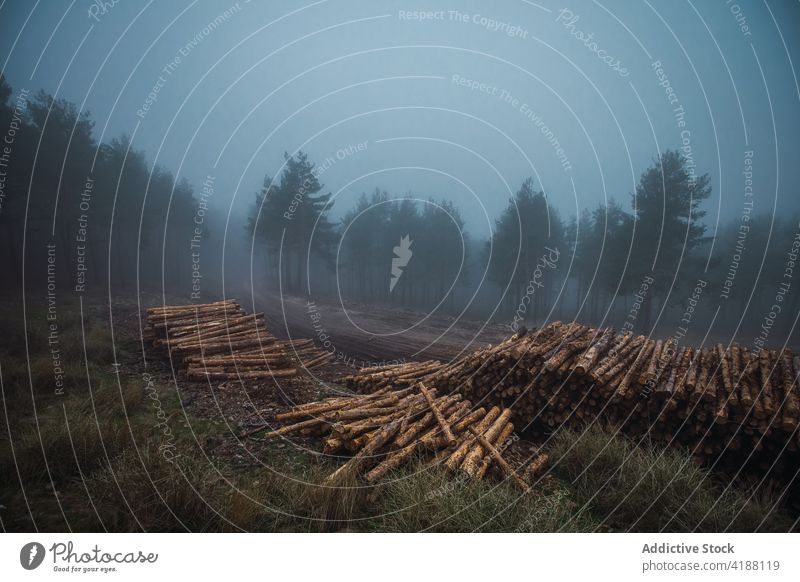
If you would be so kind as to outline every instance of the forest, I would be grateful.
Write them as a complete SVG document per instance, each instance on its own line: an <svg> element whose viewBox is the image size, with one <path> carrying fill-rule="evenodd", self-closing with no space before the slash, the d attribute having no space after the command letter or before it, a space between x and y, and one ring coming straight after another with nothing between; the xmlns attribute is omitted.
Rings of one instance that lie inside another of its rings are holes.
<svg viewBox="0 0 800 582"><path fill-rule="evenodd" d="M739 218L719 224L709 221L710 175L698 174L679 150L655 153L650 167L643 169L635 190L565 217L529 177L523 182L495 222L488 240L470 236L457 204L429 193L393 193L389 187L362 194L353 208L337 209L312 160L303 151L286 154L278 176L265 175L262 187L254 193L249 212L224 224L224 216L207 211L212 179L196 186L150 163L125 134L99 144L91 115L65 99L55 99L44 91L12 98L13 90L3 78L0 82L0 125L10 128L2 159L2 255L8 279L23 281L27 290L44 289L50 277L69 282L70 293L102 295L136 289L200 299L200 280L206 295L242 286L295 295L448 314L491 317L513 328L556 318L634 327L647 332L690 311L699 330L715 320L717 334L745 333L746 341L769 344L769 336L797 338L793 318L800 308L795 292L784 306L798 250L799 217L753 212L753 187L729 195L742 200ZM402 238L406 237L408 256L402 266L393 270ZM223 272L221 248L230 248ZM202 262L195 250L203 243ZM662 328L672 334L674 324Z"/></svg>

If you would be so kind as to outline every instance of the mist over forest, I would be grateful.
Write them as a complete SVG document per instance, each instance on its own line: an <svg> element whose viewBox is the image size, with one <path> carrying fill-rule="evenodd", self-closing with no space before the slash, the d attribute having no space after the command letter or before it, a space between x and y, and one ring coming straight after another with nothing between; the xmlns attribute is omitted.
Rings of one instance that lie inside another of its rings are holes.
<svg viewBox="0 0 800 582"><path fill-rule="evenodd" d="M171 30L132 62L133 33L162 18L132 6L93 4L56 21L54 8L42 8L41 17L57 24L51 43L40 46L26 35L7 49L32 57L10 59L3 71L0 120L6 141L2 190L3 257L11 295L38 293L55 277L60 297L154 294L201 302L223 296L246 296L255 308L278 295L338 306L379 306L496 323L512 329L559 319L701 338L734 336L745 344L795 342L799 295L793 280L800 212L798 202L797 83L775 69L796 50L789 39L774 38L754 55L747 42L757 27L769 28L771 18L791 19L795 9L782 5L749 17L724 6L710 9L706 19L684 20L671 4L628 15L637 26L657 26L660 17L684 23L687 37L706 22L708 40L686 38L684 50L725 46L725 52L687 65L683 54L664 50L670 39L655 34L625 58L624 41L590 30L610 16L599 9L504 6L491 18L479 3L461 10L432 6L424 11L392 2L380 3L371 14L368 3L329 4L282 13L246 2L215 11L161 7ZM111 42L108 55L86 51L66 29L86 20L97 43ZM9 7L3 24L10 31L25 24L23 9ZM541 32L523 24L530 9L552 20ZM418 58L433 39L453 41L433 59ZM281 43L306 24L316 31L313 41ZM464 32L492 50L477 53L461 46ZM532 42L538 48L536 67L517 65ZM395 46L373 46L361 32L392 37ZM109 59L131 66L128 78L116 76ZM338 46L337 56L326 55L325 46ZM57 82L64 67L76 73ZM79 65L66 58L74 48Z"/></svg>
<svg viewBox="0 0 800 582"><path fill-rule="evenodd" d="M515 186L502 211L491 220L490 237L470 230L459 204L434 192L397 191L389 181L341 208L331 192L342 186L326 183L324 173L338 159L313 160L305 152L285 153L274 175L265 174L261 188L250 194L250 205L224 212L214 202L219 187L213 174L197 185L148 160L126 134L100 143L94 119L74 103L41 90L31 95L17 93L2 79L0 125L11 128L13 160L4 174L4 262L9 280L24 281L26 291L44 292L53 278L69 284L68 293L114 296L131 292L162 294L199 302L223 295L251 294L256 305L272 293L351 305L375 305L499 322L513 329L560 318L648 331L655 329L684 335L713 324L713 334L735 334L757 346L795 336L800 293L789 293L800 240L800 214L792 212L756 212L751 151L744 154L740 182L730 196L741 205L739 216L714 223L708 219L712 182L678 149L653 152L652 164L641 169L635 189L571 214L557 208L551 201L567 192L542 192L531 176ZM395 249L405 241L412 258L393 276ZM358 145L337 152L337 158L359 155ZM24 271L25 264L48 266Z"/></svg>

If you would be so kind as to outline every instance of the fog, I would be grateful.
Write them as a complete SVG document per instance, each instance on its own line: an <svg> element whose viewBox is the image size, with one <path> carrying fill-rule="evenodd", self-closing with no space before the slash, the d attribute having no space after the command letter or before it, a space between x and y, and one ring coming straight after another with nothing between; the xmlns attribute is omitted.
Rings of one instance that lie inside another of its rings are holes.
<svg viewBox="0 0 800 582"><path fill-rule="evenodd" d="M272 297L384 306L530 326L558 318L622 326L633 315L635 328L675 333L691 307L692 337L735 335L749 343L781 344L794 338L800 293L793 269L800 210L800 89L793 64L799 62L798 3L584 2L562 5L546 1L423 3L324 0L305 4L270 2L4 2L0 8L0 50L5 92L1 129L8 145L1 215L10 295L33 293L48 284L48 245L54 245L60 297L161 295L200 302L234 294L263 307ZM670 177L663 170L669 151L680 157Z"/></svg>

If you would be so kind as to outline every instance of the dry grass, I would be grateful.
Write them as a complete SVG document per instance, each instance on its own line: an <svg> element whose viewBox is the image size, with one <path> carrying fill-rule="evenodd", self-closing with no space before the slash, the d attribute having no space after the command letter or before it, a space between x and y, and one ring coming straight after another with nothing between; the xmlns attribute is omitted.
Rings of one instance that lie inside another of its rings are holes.
<svg viewBox="0 0 800 582"><path fill-rule="evenodd" d="M510 482L499 483L493 479L476 483L457 478L439 468L420 468L415 471L396 474L394 479L382 487L380 501L377 507L381 514L375 519L378 531L402 532L413 531L455 532L542 532L557 531L569 516L574 518L567 531L586 531L595 525L587 513L577 514L569 490L554 482L529 493L522 493Z"/></svg>
<svg viewBox="0 0 800 582"><path fill-rule="evenodd" d="M615 531L698 531L703 532L736 531L789 531L792 521L781 511L767 509L775 507L774 492L764 489L750 500L750 491L737 487L723 488L717 478L699 466L688 453L675 449L662 449L645 446L637 446L625 437L617 436L595 425L581 434L566 429L556 435L552 447L555 473L574 490L576 499L604 524Z"/></svg>

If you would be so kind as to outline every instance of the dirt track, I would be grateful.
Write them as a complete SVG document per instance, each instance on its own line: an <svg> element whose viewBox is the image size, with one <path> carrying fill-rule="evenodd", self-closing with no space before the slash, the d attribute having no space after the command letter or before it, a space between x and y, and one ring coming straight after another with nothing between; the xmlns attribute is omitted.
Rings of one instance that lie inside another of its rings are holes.
<svg viewBox="0 0 800 582"><path fill-rule="evenodd" d="M305 298L270 295L263 295L256 298L254 310L264 311L271 332L280 337L309 337L337 354L341 362L351 367L392 360L411 360L436 359L447 361L465 352L503 339L511 333L507 326L436 314L429 316L425 313L395 308L358 305L347 305L345 310L339 303L315 301L311 306Z"/></svg>

